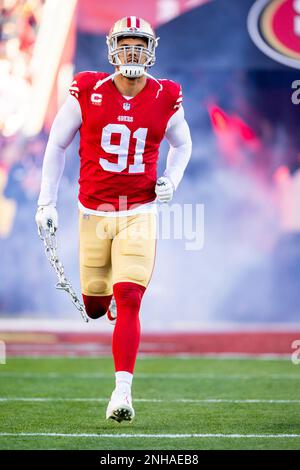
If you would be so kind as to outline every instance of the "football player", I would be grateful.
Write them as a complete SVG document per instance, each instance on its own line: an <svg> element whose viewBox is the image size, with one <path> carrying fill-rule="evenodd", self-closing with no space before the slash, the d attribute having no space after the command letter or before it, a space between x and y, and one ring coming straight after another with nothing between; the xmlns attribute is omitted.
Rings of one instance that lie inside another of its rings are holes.
<svg viewBox="0 0 300 470"><path fill-rule="evenodd" d="M140 340L139 312L142 298L150 280L154 264L156 236L156 200L164 203L170 202L183 174L191 154L191 139L188 125L184 117L181 86L173 81L157 79L148 73L148 69L155 64L155 55L158 39L149 23L139 17L131 16L117 21L110 30L107 40L109 62L116 68L113 74L90 71L77 73L69 89L70 94L56 116L52 126L44 157L41 188L36 219L38 226L46 229L49 219L57 230L58 224L56 205L58 188L65 161L65 151L79 129L80 134L79 223L79 250L81 291L87 314L95 320L109 312L111 316L116 309L110 307L113 294L117 313L112 342L112 349L115 367L116 384L106 411L106 418L131 421L135 413L132 405L131 388L135 363ZM170 146L163 176L157 178L157 164L160 143L165 136Z"/></svg>

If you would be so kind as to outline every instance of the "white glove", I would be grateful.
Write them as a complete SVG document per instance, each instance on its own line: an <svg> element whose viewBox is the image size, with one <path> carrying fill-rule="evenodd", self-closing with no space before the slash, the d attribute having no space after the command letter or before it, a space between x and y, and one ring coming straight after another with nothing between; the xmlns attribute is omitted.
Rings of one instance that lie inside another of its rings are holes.
<svg viewBox="0 0 300 470"><path fill-rule="evenodd" d="M50 205L43 206L39 206L36 213L35 220L37 224L39 233L40 233L42 229L45 230L49 230L50 228L50 232L53 233L57 230L58 226L58 216L57 211L54 205L50 203Z"/></svg>
<svg viewBox="0 0 300 470"><path fill-rule="evenodd" d="M155 188L155 192L157 196L158 201L163 202L168 202L172 200L173 195L174 191L174 187L172 183L169 178L165 177L161 177L157 180Z"/></svg>

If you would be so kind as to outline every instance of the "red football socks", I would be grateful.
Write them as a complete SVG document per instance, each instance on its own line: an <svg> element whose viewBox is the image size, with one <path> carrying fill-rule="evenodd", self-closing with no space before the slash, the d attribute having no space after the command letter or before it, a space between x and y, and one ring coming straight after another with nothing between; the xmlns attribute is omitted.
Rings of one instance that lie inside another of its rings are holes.
<svg viewBox="0 0 300 470"><path fill-rule="evenodd" d="M85 307L87 314L90 318L95 319L99 318L104 315L107 311L111 301L112 295L104 296L87 296L83 294L82 295Z"/></svg>
<svg viewBox="0 0 300 470"><path fill-rule="evenodd" d="M143 286L130 282L121 282L114 284L113 289L117 310L117 319L113 335L112 348L116 372L123 371L133 373L135 363L140 341L140 328L139 313L141 302L145 289Z"/></svg>

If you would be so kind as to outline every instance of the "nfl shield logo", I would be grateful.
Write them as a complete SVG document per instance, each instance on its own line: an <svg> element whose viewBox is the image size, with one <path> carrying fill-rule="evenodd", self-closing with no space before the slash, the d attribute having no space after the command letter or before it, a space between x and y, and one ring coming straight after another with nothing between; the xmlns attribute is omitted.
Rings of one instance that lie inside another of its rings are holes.
<svg viewBox="0 0 300 470"><path fill-rule="evenodd" d="M126 102L124 103L123 104L123 109L126 111L130 110L131 105L129 105L131 104Z"/></svg>

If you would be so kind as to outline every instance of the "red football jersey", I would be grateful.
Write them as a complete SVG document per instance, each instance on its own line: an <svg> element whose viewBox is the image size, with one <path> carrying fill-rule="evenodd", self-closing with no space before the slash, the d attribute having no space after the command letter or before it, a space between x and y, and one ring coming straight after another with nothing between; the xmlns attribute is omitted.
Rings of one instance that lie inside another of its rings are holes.
<svg viewBox="0 0 300 470"><path fill-rule="evenodd" d="M127 210L135 206L155 200L155 186L157 178L157 164L160 144L164 136L167 124L170 118L179 108L182 100L181 86L171 80L158 80L162 87L161 92L158 82L148 78L145 86L141 92L133 98L129 99L124 98L115 85L113 81L109 80L96 89L94 88L98 81L107 77L108 73L96 72L81 72L75 76L69 91L77 98L81 108L82 116L82 124L80 128L80 157L79 200L86 208L104 211Z"/></svg>

